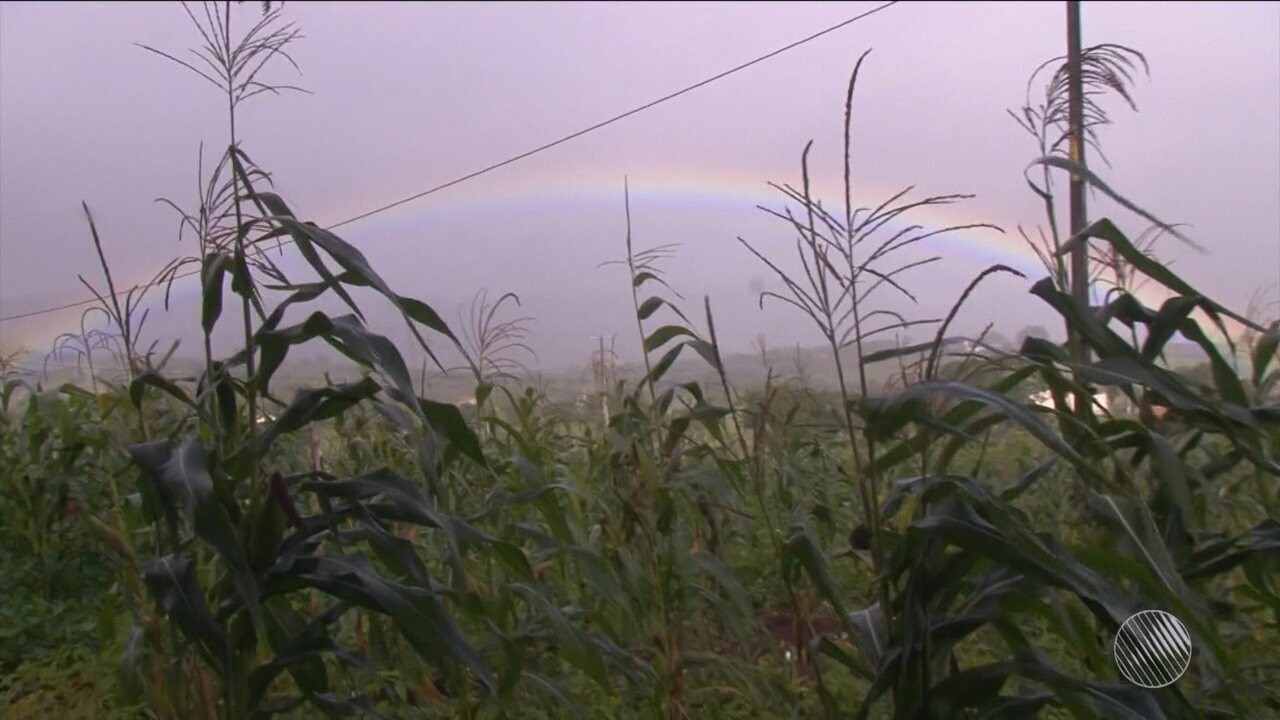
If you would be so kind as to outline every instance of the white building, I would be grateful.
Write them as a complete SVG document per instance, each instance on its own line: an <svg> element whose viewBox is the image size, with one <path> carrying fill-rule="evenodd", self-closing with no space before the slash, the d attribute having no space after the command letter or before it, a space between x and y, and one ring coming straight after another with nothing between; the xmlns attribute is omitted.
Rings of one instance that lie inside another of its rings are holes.
<svg viewBox="0 0 1280 720"><path fill-rule="evenodd" d="M1029 400L1035 405L1049 409L1054 409L1055 405L1051 391L1047 389L1030 395ZM1108 396L1104 393L1094 393L1093 398L1092 405L1095 410L1100 410L1104 412L1110 412L1110 405ZM1066 403L1068 408L1074 410L1074 405L1075 393L1069 393L1066 398Z"/></svg>

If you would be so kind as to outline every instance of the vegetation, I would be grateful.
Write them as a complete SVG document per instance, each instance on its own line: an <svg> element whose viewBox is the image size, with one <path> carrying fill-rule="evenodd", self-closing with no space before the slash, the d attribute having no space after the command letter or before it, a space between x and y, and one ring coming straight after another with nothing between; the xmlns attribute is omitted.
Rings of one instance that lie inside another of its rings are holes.
<svg viewBox="0 0 1280 720"><path fill-rule="evenodd" d="M5 360L0 423L0 710L12 717L643 717L1257 717L1280 712L1280 499L1280 324L1262 325L1203 296L1107 219L1040 246L1051 275L1030 287L1091 350L1081 363L1052 341L1029 334L1015 353L947 333L972 288L997 278L1016 292L1019 273L998 265L979 274L944 319L910 319L877 303L888 292L912 300L907 273L939 259L897 259L939 233L904 221L915 208L963 201L957 194L909 200L905 191L872 208L854 207L849 132L860 60L847 86L843 198L825 206L809 185L806 147L800 186L777 185L786 207L772 212L795 237L799 274L757 242L742 241L788 290L760 298L788 304L818 326L840 373L835 392L770 377L762 388L738 389L726 369L710 300L691 308L662 279L671 248L642 249L628 231L623 260L645 358L641 377L619 377L603 347L594 364L599 403L559 405L516 380L524 319L504 320L504 300L480 296L458 335L430 306L393 290L352 243L295 215L235 139L236 107L257 93L281 90L257 75L297 34L271 9L243 35L234 35L229 6L193 14L208 63L188 66L224 93L231 140L182 228L197 239L205 362L195 378L173 376L154 344L143 350L137 297L118 302L102 240L89 220L107 286L99 310L110 326L63 338L57 349L86 361L95 385L47 387ZM1183 680L1159 691L1126 684L1111 659L1111 638L1134 611L1163 608L1186 623L1197 652ZM368 327L353 288L395 309L431 360L443 343L461 355L475 383L473 408L432 400L396 345ZM303 388L286 401L274 382L292 353L323 342L364 369L357 381ZM1086 241L1124 271L1099 306L1079 307L1066 292L1059 256ZM1072 412L1071 398L1100 388L1126 396L1135 413ZM1207 374L1171 370L1162 353L1178 337L1201 349ZM671 368L683 354L706 365L714 382L671 382ZM244 339L236 353L215 358L209 337L228 321ZM927 327L929 342L870 351L871 340ZM266 249L298 254L315 277L288 278ZM1172 299L1150 308L1130 292L1138 278L1167 289ZM117 381L91 369L103 353L119 355L127 377ZM896 365L893 390L868 381L869 367ZM308 307L330 293L350 310L337 317ZM1046 144L1042 193L1052 221L1051 148ZM1031 386L1051 391L1052 409L1024 401ZM1243 344L1231 343L1228 320L1250 330Z"/></svg>

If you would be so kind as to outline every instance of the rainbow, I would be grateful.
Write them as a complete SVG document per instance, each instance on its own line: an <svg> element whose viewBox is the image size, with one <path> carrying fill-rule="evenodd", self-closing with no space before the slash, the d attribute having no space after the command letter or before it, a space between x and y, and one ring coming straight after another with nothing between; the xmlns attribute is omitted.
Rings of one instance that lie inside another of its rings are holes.
<svg viewBox="0 0 1280 720"><path fill-rule="evenodd" d="M537 211L571 211L585 207L614 207L620 215L623 211L623 176L559 171L553 176L520 182L498 182L475 194L445 190L439 195L401 206L353 225L349 239L357 240L362 225L368 230L411 227L425 218L442 219L486 214L497 210L509 215ZM789 200L759 177L746 178L726 173L662 168L630 174L628 182L633 213L679 211L742 216L744 212L760 214L759 206L778 210ZM1000 262L1023 272L1034 281L1045 274L1038 257L1016 231L1017 221L983 216L981 200L976 198L947 205L914 209L910 221L928 228L990 224L1005 228L1004 233L988 228L967 229L938 237L930 251L942 253L946 259L962 259L981 266ZM842 180L834 177L810 177L814 196L828 202L841 200ZM855 206L877 205L902 189L854 186ZM1158 306L1174 294L1150 284L1134 293L1147 305ZM927 195L919 187L905 198L919 200ZM799 185L795 179L787 175L775 181Z"/></svg>
<svg viewBox="0 0 1280 720"><path fill-rule="evenodd" d="M471 188L453 188L374 216L341 230L358 242L359 229L402 228L424 218L449 219L499 210L508 215L539 211L571 211L585 207L615 207L620 215L623 211L623 175L559 170L553 175L527 177L518 182L500 180L475 191ZM748 178L721 172L663 168L629 173L629 188L633 212L655 213L673 211L724 214L760 213L757 207L781 208L786 198L759 176ZM979 229L955 234L943 242L958 243L968 257L1009 264L1023 270L1035 271L1040 265L1034 254L1016 234ZM981 217L979 202L971 200L940 208L927 208L912 214L913 221L929 227L990 223L1001 225L1000 221ZM855 204L875 206L901 189L854 188ZM839 199L840 180L823 178L811 181L816 196L828 201ZM799 184L788 175L776 181ZM919 189L910 196L916 200L925 196ZM359 213L355 203L345 217ZM365 202L366 208L377 203Z"/></svg>
<svg viewBox="0 0 1280 720"><path fill-rule="evenodd" d="M536 212L571 212L588 208L614 208L623 213L623 176L560 166L552 172L527 172L513 179L506 171L428 196L346 226L338 232L359 246L363 234L382 234L392 228L400 230L430 220L434 222L488 215L497 212L507 216ZM630 173L629 182L633 213L684 212L743 217L747 213L760 213L756 206L781 208L785 197L757 175L749 179L722 172L657 167ZM934 251L979 265L1002 263L1022 271L1034 279L1044 275L1038 259L1014 229L1016 224L982 216L981 200L969 200L950 205L922 208L912 213L911 220L928 228L992 223L1007 228L1005 233L979 227L939 237L933 245ZM15 322L14 332L30 346L46 344L59 334L78 327L79 308ZM380 204L371 196L348 200L320 221L335 223ZM830 201L839 201L841 184L838 178L816 176L811 181L816 196ZM855 186L854 195L857 205L877 205L898 190ZM198 294L198 284L191 278L176 283L171 296L175 304L190 300ZM1137 293L1147 305L1157 306L1173 295L1159 287L1148 286ZM118 284L145 282L148 276L139 274ZM391 188L377 189L383 199L394 195ZM311 217L304 206L295 208L301 217ZM778 179L794 183L795 171ZM925 196L919 188L910 197L917 199Z"/></svg>

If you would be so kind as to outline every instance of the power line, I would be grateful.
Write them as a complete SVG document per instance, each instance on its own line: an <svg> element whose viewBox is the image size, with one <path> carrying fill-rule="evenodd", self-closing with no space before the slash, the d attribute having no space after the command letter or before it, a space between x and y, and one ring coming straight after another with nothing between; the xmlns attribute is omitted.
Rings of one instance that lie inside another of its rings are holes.
<svg viewBox="0 0 1280 720"><path fill-rule="evenodd" d="M900 0L892 0L763 55L693 84L583 129L465 175L328 226L327 230L332 230L389 210L488 173L540 153L681 96L765 61L845 27L897 4ZM0 317L0 323L59 311L92 304L97 300L93 298L76 302ZM174 275L168 282L200 274L198 269ZM154 282L134 286L123 293L149 288L161 284ZM290 244L292 239L284 239L281 244Z"/></svg>

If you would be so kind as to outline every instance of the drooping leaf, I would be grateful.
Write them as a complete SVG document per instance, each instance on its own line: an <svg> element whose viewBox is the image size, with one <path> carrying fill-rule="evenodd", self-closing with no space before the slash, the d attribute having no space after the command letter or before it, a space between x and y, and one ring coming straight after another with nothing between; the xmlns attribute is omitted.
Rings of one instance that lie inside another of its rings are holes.
<svg viewBox="0 0 1280 720"><path fill-rule="evenodd" d="M418 398L423 412L431 426L443 435L447 441L466 457L482 467L487 466L479 440L455 405L437 402L422 398Z"/></svg>
<svg viewBox="0 0 1280 720"><path fill-rule="evenodd" d="M224 278L226 273L231 267L233 259L230 255L224 252L218 252L207 258L202 269L202 327L206 334L212 332L222 312L222 295Z"/></svg>
<svg viewBox="0 0 1280 720"><path fill-rule="evenodd" d="M150 386L158 389L174 398L186 406L199 412L199 408L191 398L176 383L153 370L148 370L137 375L129 385L129 396L135 407L141 407L142 398L145 387Z"/></svg>
<svg viewBox="0 0 1280 720"><path fill-rule="evenodd" d="M1086 498L1089 508L1105 522L1116 530L1121 547L1127 548L1131 555L1148 566L1171 592L1180 596L1192 607L1196 607L1201 601L1192 594L1179 573L1168 549L1150 519L1149 511L1126 498L1102 494L1091 494Z"/></svg>
<svg viewBox="0 0 1280 720"><path fill-rule="evenodd" d="M182 631L201 648L220 673L229 673L232 650L226 635L212 615L203 591L199 585L192 560L184 555L166 555L144 565L142 569L144 579L162 615L171 618Z"/></svg>
<svg viewBox="0 0 1280 720"><path fill-rule="evenodd" d="M236 586L245 602L252 608L257 604L257 585L231 518L216 491L208 468L205 448L198 440L193 439L185 442L173 451L171 456L160 469L160 479L199 538L214 547L226 562Z"/></svg>
<svg viewBox="0 0 1280 720"><path fill-rule="evenodd" d="M1191 580L1217 576L1257 557L1280 558L1280 523L1273 518L1261 522L1249 530L1231 539L1207 544L1196 549L1183 571L1185 579Z"/></svg>
<svg viewBox="0 0 1280 720"><path fill-rule="evenodd" d="M857 630L858 648L869 664L874 668L879 668L884 660L889 647L889 629L883 613L878 602L866 608L850 613L849 620Z"/></svg>
<svg viewBox="0 0 1280 720"><path fill-rule="evenodd" d="M531 603L545 613L555 631L559 646L559 654L569 663L583 672L598 685L606 691L611 690L603 659L593 641L587 633L568 620L557 607L546 599L532 587L518 582L513 588L529 599Z"/></svg>
<svg viewBox="0 0 1280 720"><path fill-rule="evenodd" d="M371 378L367 377L358 382L323 388L303 389L298 391L290 405L269 425L259 438L259 454L264 456L277 437L301 429L311 423L325 420L339 415L355 404L376 394L382 387Z"/></svg>
<svg viewBox="0 0 1280 720"><path fill-rule="evenodd" d="M741 616L746 617L753 616L752 604L745 589L735 576L731 570L722 563L713 555L704 551L700 551L693 556L699 566L713 578L718 586L725 592Z"/></svg>
<svg viewBox="0 0 1280 720"><path fill-rule="evenodd" d="M961 382L935 380L915 384L889 398L884 407L886 412L904 404L939 396L976 401L988 406L1019 425L1048 448L1063 457L1082 470L1093 473L1091 466L1048 425L1029 409L996 392Z"/></svg>
<svg viewBox="0 0 1280 720"><path fill-rule="evenodd" d="M312 555L298 558L286 566L277 565L270 575L276 580L286 579L310 586L344 600L387 615L408 643L422 658L443 668L462 667L469 669L476 679L492 691L494 683L486 661L465 636L437 597L430 591L393 582L379 576L364 557L359 555Z"/></svg>
<svg viewBox="0 0 1280 720"><path fill-rule="evenodd" d="M1139 250L1111 220L1104 218L1094 222L1064 244L1058 254L1068 254L1078 245L1090 239L1096 239L1107 243L1134 268L1179 295L1204 297L1197 290L1170 270L1167 265ZM1209 309L1233 319L1258 331L1264 330L1253 322L1206 298L1204 301ZM1165 225L1165 229L1175 236L1186 240L1185 236Z"/></svg>
<svg viewBox="0 0 1280 720"><path fill-rule="evenodd" d="M1260 388L1264 385L1263 380L1267 375L1267 371L1273 361L1280 357L1280 322L1276 322L1257 340L1254 350L1252 359L1252 378L1254 385Z"/></svg>

